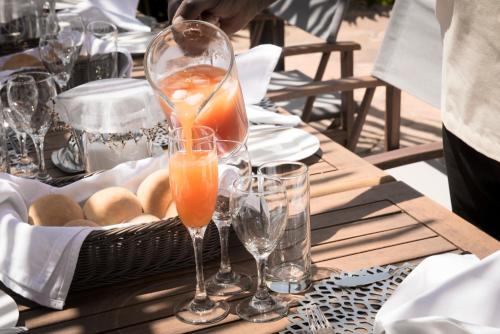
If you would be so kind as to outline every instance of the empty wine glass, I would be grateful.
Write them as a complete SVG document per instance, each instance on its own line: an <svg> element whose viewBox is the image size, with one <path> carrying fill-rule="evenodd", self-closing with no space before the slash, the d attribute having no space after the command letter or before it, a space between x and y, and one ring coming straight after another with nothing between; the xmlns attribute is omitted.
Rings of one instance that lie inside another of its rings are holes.
<svg viewBox="0 0 500 334"><path fill-rule="evenodd" d="M71 73L80 53L83 44L85 27L79 14L67 12L56 14L56 19L57 29L54 29L54 24L52 16L47 17L42 21L43 33L40 39L39 48L41 60L48 71L53 74L55 80L62 90L66 89Z"/></svg>
<svg viewBox="0 0 500 334"><path fill-rule="evenodd" d="M239 178L235 181L231 190L230 205L234 228L238 237L245 247L254 257L257 263L258 282L257 289L254 296L244 300L237 305L236 312L241 318L251 322L266 322L276 320L285 316L288 311L287 305L278 299L270 295L265 280L265 274L267 258L277 245L285 230L288 209L286 189L280 180L266 175L253 175Z"/></svg>
<svg viewBox="0 0 500 334"><path fill-rule="evenodd" d="M236 178L243 176L250 176L252 172L251 167L249 154L245 144L237 141L223 140L217 140L217 144L219 161L219 177L217 201L216 207L212 219L217 227L219 232L221 249L221 255L220 266L218 272L209 278L206 283L208 293L212 295L233 295L250 290L251 284L251 278L245 274L234 272L232 269L228 252L228 239L231 223L231 217L229 208L230 192L230 188Z"/></svg>
<svg viewBox="0 0 500 334"><path fill-rule="evenodd" d="M8 81L7 88L7 95L12 114L23 128L25 132L29 134L34 143L37 154L38 162L38 169L37 178L41 180L48 180L50 177L46 170L44 155L44 138L49 129L52 122L53 114L54 100L57 93L55 83L51 75L45 72L25 72L24 74L15 76Z"/></svg>
<svg viewBox="0 0 500 334"><path fill-rule="evenodd" d="M37 166L29 155L26 145L27 141L27 135L19 124L17 124L16 119L12 114L13 112L9 107L7 96L7 86L5 85L1 90L0 94L2 106L2 113L7 124L14 133L18 143L19 144L18 149L19 154L11 161L13 164L10 169L10 173L16 176L28 178L35 178L37 171Z"/></svg>

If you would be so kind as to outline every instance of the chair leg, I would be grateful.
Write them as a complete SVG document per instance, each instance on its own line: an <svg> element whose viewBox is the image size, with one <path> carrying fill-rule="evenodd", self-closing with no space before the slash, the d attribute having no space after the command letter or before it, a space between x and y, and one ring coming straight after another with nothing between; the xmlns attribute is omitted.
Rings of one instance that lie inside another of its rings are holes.
<svg viewBox="0 0 500 334"><path fill-rule="evenodd" d="M324 52L322 55L321 59L316 72L314 79L314 81L321 81L325 72L331 53L329 52ZM311 96L307 98L302 115L302 120L306 123L310 121L310 119L313 107L316 97L317 96Z"/></svg>
<svg viewBox="0 0 500 334"><path fill-rule="evenodd" d="M350 138L354 121L354 113L355 109L354 102L354 95L353 91L346 91L341 93L342 101L342 126L348 138ZM341 52L341 77L343 78L353 76L353 51L347 51L345 52Z"/></svg>
<svg viewBox="0 0 500 334"><path fill-rule="evenodd" d="M262 20L260 20L252 23L250 27L250 47L254 47L258 45L262 38L262 36L264 28L266 21Z"/></svg>
<svg viewBox="0 0 500 334"><path fill-rule="evenodd" d="M352 134L351 132L351 137L348 138L348 142L347 146L349 150L354 151L357 145L364 124L372 102L376 88L367 88L366 90L355 121L353 127Z"/></svg>
<svg viewBox="0 0 500 334"><path fill-rule="evenodd" d="M386 85L386 102L385 125L385 147L386 151L394 150L399 148L400 144L400 134L401 112L401 90L391 85Z"/></svg>

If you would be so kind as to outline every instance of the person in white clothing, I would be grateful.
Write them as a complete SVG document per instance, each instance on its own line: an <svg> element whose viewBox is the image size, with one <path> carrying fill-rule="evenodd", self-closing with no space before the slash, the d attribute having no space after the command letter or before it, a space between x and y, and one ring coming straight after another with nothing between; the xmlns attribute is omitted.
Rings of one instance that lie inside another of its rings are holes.
<svg viewBox="0 0 500 334"><path fill-rule="evenodd" d="M441 107L443 122L443 142L453 211L496 238L500 240L500 211L498 206L500 202L500 18L500 0L436 0L436 14L440 23L443 37L443 61Z"/></svg>

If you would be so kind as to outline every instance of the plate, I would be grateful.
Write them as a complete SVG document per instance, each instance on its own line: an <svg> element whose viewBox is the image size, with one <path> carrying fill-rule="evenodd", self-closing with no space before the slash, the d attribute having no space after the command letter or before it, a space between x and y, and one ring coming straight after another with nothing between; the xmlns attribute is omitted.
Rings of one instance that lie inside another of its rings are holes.
<svg viewBox="0 0 500 334"><path fill-rule="evenodd" d="M9 295L4 292L0 290L0 329L8 328L16 326L18 319L19 315L18 308L16 303Z"/></svg>
<svg viewBox="0 0 500 334"><path fill-rule="evenodd" d="M295 128L278 128L275 130L253 128L251 126L247 142L247 146L249 151L251 162L253 166L259 166L265 163L273 161L286 160L296 161L304 159L316 153L320 147L320 142L316 137L303 130Z"/></svg>
<svg viewBox="0 0 500 334"><path fill-rule="evenodd" d="M127 32L118 34L117 41L118 47L127 49L131 54L144 54L146 51L148 45L151 40L155 35L155 33L149 32Z"/></svg>

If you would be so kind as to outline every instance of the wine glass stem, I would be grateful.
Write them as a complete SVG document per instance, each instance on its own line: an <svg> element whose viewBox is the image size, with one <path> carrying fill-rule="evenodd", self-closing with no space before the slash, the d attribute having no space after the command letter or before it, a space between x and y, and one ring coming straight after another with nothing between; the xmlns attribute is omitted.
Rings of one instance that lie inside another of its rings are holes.
<svg viewBox="0 0 500 334"><path fill-rule="evenodd" d="M207 300L207 294L205 288L205 284L203 270L203 235L204 230L196 227L191 235L192 237L194 250L196 269L196 275L197 281L196 285L195 300L197 302L203 302Z"/></svg>
<svg viewBox="0 0 500 334"><path fill-rule="evenodd" d="M269 297L269 293L265 281L265 270L267 262L267 258L258 258L257 261L257 267L258 281L256 293L255 292L254 298L261 300L267 299Z"/></svg>
<svg viewBox="0 0 500 334"><path fill-rule="evenodd" d="M227 222L217 222L217 226L219 231L220 242L221 252L221 259L220 263L219 274L226 276L231 274L232 270L229 256L228 251L228 241L230 226Z"/></svg>
<svg viewBox="0 0 500 334"><path fill-rule="evenodd" d="M37 177L40 179L46 179L48 176L46 169L44 155L44 136L34 135L31 136L36 150L38 162L38 172Z"/></svg>
<svg viewBox="0 0 500 334"><path fill-rule="evenodd" d="M17 133L16 131L16 136L18 141L20 145L20 153L21 161L23 161L27 158L26 141L26 133Z"/></svg>

